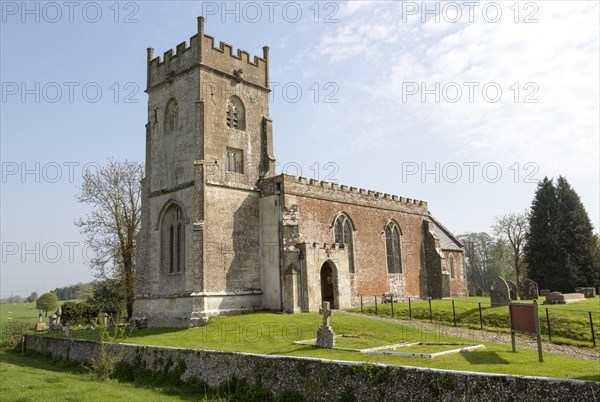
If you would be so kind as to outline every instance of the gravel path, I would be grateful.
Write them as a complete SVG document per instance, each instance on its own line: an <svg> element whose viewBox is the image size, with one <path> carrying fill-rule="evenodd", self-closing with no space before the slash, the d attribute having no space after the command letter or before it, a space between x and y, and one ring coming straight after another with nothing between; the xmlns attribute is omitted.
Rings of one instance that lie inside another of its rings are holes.
<svg viewBox="0 0 600 402"><path fill-rule="evenodd" d="M511 344L511 339L510 334L495 332L442 325L438 323L432 323L421 321L412 321L373 316L373 315L336 310L336 313L363 317L385 321L399 323L403 325L443 334L465 338L474 341L480 341L504 344ZM543 351L570 357L587 360L594 360L600 362L600 350L596 349L554 344L549 342L542 341L542 347ZM537 349L537 342L535 338L518 335L517 342L517 348L522 347L533 349Z"/></svg>

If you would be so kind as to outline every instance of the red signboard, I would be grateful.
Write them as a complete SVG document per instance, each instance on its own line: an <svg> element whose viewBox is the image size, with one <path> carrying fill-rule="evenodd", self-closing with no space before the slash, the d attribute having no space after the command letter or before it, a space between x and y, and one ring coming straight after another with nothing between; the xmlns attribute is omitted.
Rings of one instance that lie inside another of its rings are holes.
<svg viewBox="0 0 600 402"><path fill-rule="evenodd" d="M516 304L512 304L508 307L510 308L511 328L512 330L524 333L535 335L537 334L536 327L536 320L537 316L536 312L537 306L532 305Z"/></svg>
<svg viewBox="0 0 600 402"><path fill-rule="evenodd" d="M538 308L537 301L534 300L533 304L527 303L515 303L511 302L509 305L509 312L511 328L511 334L512 348L513 352L516 352L516 333L518 333L536 336L538 348L539 361L543 362L542 348L540 328L538 318Z"/></svg>

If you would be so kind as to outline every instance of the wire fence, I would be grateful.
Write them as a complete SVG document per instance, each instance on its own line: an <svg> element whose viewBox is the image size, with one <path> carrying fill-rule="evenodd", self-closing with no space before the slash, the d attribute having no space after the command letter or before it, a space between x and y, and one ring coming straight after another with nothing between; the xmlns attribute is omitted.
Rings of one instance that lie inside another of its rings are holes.
<svg viewBox="0 0 600 402"><path fill-rule="evenodd" d="M367 314L409 320L425 320L442 324L457 326L466 326L471 328L506 331L510 330L508 306L492 306L491 302L449 299L416 298L412 297L398 299L389 295L360 295L360 311ZM595 347L599 335L597 327L600 323L600 312L584 310L552 307L540 305L539 312L540 328L544 337L550 341L562 343L590 344Z"/></svg>

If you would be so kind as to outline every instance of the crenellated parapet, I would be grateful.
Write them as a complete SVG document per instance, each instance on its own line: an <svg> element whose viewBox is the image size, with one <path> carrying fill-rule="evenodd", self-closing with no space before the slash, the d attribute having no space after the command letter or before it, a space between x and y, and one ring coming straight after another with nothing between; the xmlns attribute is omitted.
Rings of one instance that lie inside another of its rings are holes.
<svg viewBox="0 0 600 402"><path fill-rule="evenodd" d="M215 47L215 39L211 36L204 34L204 17L198 17L198 33L190 38L189 42L183 42L176 46L176 50L170 49L161 56L154 57L154 49L148 47L147 52L148 71L147 76L147 90L170 81L176 76L187 72L194 68L202 67L240 82L245 82L269 91L268 83L269 79L268 70L269 48L264 45L262 57L255 56L251 58L250 54L246 51L238 49L234 52L233 46L222 41Z"/></svg>
<svg viewBox="0 0 600 402"><path fill-rule="evenodd" d="M261 182L261 190L265 196L273 194L278 184L285 195L292 195L317 198L327 200L395 210L420 214L428 215L428 207L427 202L415 199L402 197L381 192L334 183L283 174L266 179Z"/></svg>

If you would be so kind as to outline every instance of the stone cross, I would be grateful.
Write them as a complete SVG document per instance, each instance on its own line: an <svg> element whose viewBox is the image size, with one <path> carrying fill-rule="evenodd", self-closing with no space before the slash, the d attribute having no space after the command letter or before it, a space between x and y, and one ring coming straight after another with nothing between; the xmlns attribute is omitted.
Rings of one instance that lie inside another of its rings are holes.
<svg viewBox="0 0 600 402"><path fill-rule="evenodd" d="M321 324L325 327L329 326L329 321L330 317L334 314L330 308L330 303L328 302L323 302L322 306L324 306L320 309L319 310L319 314L323 316L323 324Z"/></svg>

